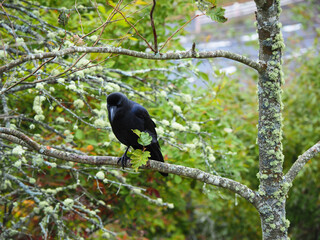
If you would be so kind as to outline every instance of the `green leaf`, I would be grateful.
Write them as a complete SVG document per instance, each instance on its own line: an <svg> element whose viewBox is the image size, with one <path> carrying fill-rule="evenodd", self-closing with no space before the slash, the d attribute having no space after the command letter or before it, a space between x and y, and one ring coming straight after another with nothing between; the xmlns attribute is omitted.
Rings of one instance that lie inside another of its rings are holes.
<svg viewBox="0 0 320 240"><path fill-rule="evenodd" d="M139 149L137 149L133 151L130 157L131 159L132 168L136 170L134 171L138 171L138 168L141 166L146 164L148 160L149 157L151 156L149 151L143 151Z"/></svg>
<svg viewBox="0 0 320 240"><path fill-rule="evenodd" d="M174 181L176 184L180 184L182 182L182 178L180 176L176 175L174 177Z"/></svg>
<svg viewBox="0 0 320 240"><path fill-rule="evenodd" d="M147 146L148 145L152 142L152 138L149 133L145 132L142 132L137 129L133 129L135 130L131 130L139 137L138 139L138 143L143 146Z"/></svg>
<svg viewBox="0 0 320 240"><path fill-rule="evenodd" d="M77 139L82 140L86 137L85 136L82 130L78 129L77 129L75 133L75 138Z"/></svg>
<svg viewBox="0 0 320 240"><path fill-rule="evenodd" d="M213 7L208 10L207 9L206 15L208 16L214 21L218 22L223 23L227 21L227 18L224 17L225 9L221 7Z"/></svg>
<svg viewBox="0 0 320 240"><path fill-rule="evenodd" d="M144 146L149 146L147 145L151 144L152 138L149 133L145 132L142 132L140 138L138 139L138 143Z"/></svg>
<svg viewBox="0 0 320 240"><path fill-rule="evenodd" d="M132 129L132 130L139 138L141 135L141 131L137 129Z"/></svg>
<svg viewBox="0 0 320 240"><path fill-rule="evenodd" d="M203 72L199 72L199 75L203 80L208 81L209 81L209 78L207 74Z"/></svg>

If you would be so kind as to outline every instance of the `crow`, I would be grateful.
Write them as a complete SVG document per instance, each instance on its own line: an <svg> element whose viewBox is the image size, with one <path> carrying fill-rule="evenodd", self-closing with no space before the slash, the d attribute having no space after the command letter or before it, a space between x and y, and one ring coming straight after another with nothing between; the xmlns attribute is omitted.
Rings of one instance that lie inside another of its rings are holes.
<svg viewBox="0 0 320 240"><path fill-rule="evenodd" d="M108 118L110 122L113 132L118 140L127 147L122 157L120 157L118 163L121 162L122 167L126 166L128 158L127 152L130 147L134 149L143 149L143 146L138 143L138 136L131 130L137 129L143 132L147 132L152 138L151 145L145 146L146 150L150 152L151 157L148 159L158 160L156 161L164 162L163 156L160 149L160 146L157 139L157 134L155 129L156 125L152 120L148 112L144 107L137 103L128 99L124 94L117 92L108 95L107 100ZM168 176L168 173L159 172L164 176Z"/></svg>

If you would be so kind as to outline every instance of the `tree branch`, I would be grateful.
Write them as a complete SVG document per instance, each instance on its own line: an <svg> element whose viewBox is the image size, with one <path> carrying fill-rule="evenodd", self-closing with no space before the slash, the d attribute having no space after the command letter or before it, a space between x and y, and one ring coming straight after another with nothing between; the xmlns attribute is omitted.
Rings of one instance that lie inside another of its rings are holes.
<svg viewBox="0 0 320 240"><path fill-rule="evenodd" d="M154 40L154 47L155 53L158 53L157 35L155 26L153 17L153 13L156 5L156 0L153 0L153 4L150 14L151 25L153 30Z"/></svg>
<svg viewBox="0 0 320 240"><path fill-rule="evenodd" d="M7 91L21 83L26 80L30 77L34 75L39 69L47 63L54 59L54 57L53 57L48 60L44 62L39 66L31 73L17 82L13 84L9 87L6 88L6 92Z"/></svg>
<svg viewBox="0 0 320 240"><path fill-rule="evenodd" d="M208 184L224 188L236 193L244 198L254 205L258 210L260 207L261 197L257 193L246 186L240 183L230 179L214 175L203 171L198 169L183 166L160 162L159 161L149 160L147 164L141 167L143 169L149 169L182 176L198 180ZM6 138L7 135L13 136L21 140L26 143L29 147L43 155L63 160L86 164L97 165L109 165L121 167L117 164L118 160L118 157L106 156L90 156L60 151L53 148L50 148L37 143L23 133L16 130L2 127L0 127L0 133L4 133L0 135L1 139L2 138L12 141L12 138Z"/></svg>
<svg viewBox="0 0 320 240"><path fill-rule="evenodd" d="M140 58L154 60L166 60L196 58L213 58L222 57L234 60L256 69L258 71L262 70L261 65L257 62L250 59L242 55L226 51L221 50L213 51L208 51L196 52L196 56L193 56L192 51L170 52L162 54L158 54L141 52L136 51L117 47L110 46L104 47L74 47L67 48L59 51L55 51L35 54L24 56L0 67L0 74L22 64L22 63L36 59L44 59L54 57L61 57L69 54L80 53L113 53L121 55L125 55Z"/></svg>
<svg viewBox="0 0 320 240"><path fill-rule="evenodd" d="M111 6L107 1L106 3L121 15L126 22L134 29L136 33L148 46L152 51L156 53L155 49L151 46L148 42L138 31L130 21L128 20L127 19L121 11L116 8L113 8L112 4Z"/></svg>
<svg viewBox="0 0 320 240"><path fill-rule="evenodd" d="M307 162L318 154L320 153L320 141L314 145L301 155L298 158L287 173L286 173L285 177L285 181L291 184L299 172L304 166Z"/></svg>

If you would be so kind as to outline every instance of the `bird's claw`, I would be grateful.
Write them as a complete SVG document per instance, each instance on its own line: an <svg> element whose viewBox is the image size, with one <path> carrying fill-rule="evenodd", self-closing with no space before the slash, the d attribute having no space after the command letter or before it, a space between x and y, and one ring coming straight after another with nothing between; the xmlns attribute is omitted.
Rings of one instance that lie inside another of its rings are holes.
<svg viewBox="0 0 320 240"><path fill-rule="evenodd" d="M120 162L122 167L124 170L124 167L128 166L127 165L127 163L130 158L125 154L123 156L119 158L117 164L119 165Z"/></svg>

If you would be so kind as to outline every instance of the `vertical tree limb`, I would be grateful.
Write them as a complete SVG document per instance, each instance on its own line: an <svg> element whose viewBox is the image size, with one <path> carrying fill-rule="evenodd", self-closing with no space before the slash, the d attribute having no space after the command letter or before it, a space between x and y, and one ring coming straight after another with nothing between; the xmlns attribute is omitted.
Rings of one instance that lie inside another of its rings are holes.
<svg viewBox="0 0 320 240"><path fill-rule="evenodd" d="M153 13L156 5L156 0L153 0L153 4L150 14L151 25L153 30L154 41L154 45L155 53L158 53L157 35L155 26L153 17Z"/></svg>

